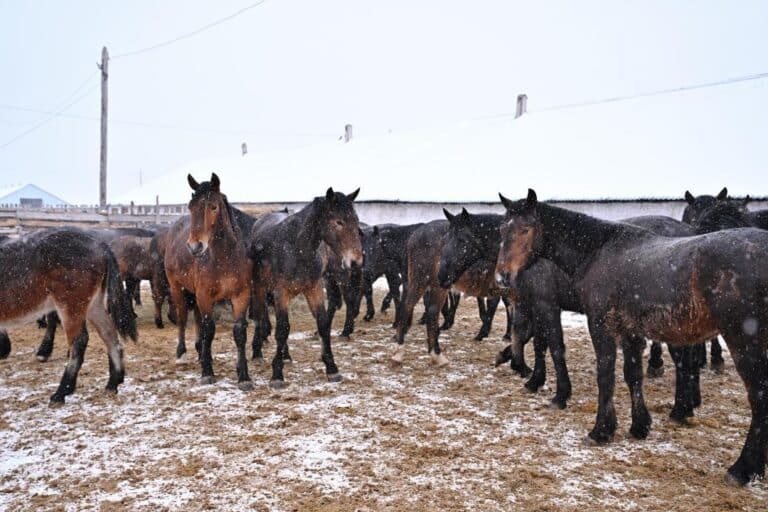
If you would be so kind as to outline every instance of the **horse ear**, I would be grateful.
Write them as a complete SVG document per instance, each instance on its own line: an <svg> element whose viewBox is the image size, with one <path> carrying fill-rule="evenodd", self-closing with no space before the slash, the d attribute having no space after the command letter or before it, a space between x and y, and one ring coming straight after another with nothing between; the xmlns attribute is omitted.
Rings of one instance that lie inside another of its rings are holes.
<svg viewBox="0 0 768 512"><path fill-rule="evenodd" d="M743 206L744 204L745 206L752 201L752 199L749 194L747 194L743 202Z"/></svg>
<svg viewBox="0 0 768 512"><path fill-rule="evenodd" d="M532 189L529 188L528 193L526 200L526 206L528 210L532 210L536 208L537 204L537 197L536 192Z"/></svg>
<svg viewBox="0 0 768 512"><path fill-rule="evenodd" d="M347 195L347 199L351 202L353 202L359 194L360 188L359 188L353 192L352 193Z"/></svg>
<svg viewBox="0 0 768 512"><path fill-rule="evenodd" d="M332 203L335 198L335 193L332 188L333 187L329 187L326 192L326 200Z"/></svg>
<svg viewBox="0 0 768 512"><path fill-rule="evenodd" d="M460 215L462 220L467 221L469 221L470 217L470 215L466 208L462 207L462 210Z"/></svg>
<svg viewBox="0 0 768 512"><path fill-rule="evenodd" d="M448 209L443 208L443 211L446 218L450 223L453 223L455 218L456 217L447 210Z"/></svg>
<svg viewBox="0 0 768 512"><path fill-rule="evenodd" d="M374 237L378 237L379 235L379 230L378 226L374 226L372 230L372 234Z"/></svg>
<svg viewBox="0 0 768 512"><path fill-rule="evenodd" d="M499 192L499 197L504 207L508 210L512 208L513 202L513 201L507 198L500 193Z"/></svg>
<svg viewBox="0 0 768 512"><path fill-rule="evenodd" d="M220 189L220 180L216 173L212 173L210 181L212 190L218 192Z"/></svg>
<svg viewBox="0 0 768 512"><path fill-rule="evenodd" d="M716 198L719 200L723 200L727 198L728 194L728 191L726 187L724 187L717 196Z"/></svg>
<svg viewBox="0 0 768 512"><path fill-rule="evenodd" d="M191 174L188 174L188 182L193 191L197 191L199 187L199 183L193 178Z"/></svg>
<svg viewBox="0 0 768 512"><path fill-rule="evenodd" d="M695 199L693 195L687 190L686 189L684 196L685 199L687 203L692 205L694 203Z"/></svg>

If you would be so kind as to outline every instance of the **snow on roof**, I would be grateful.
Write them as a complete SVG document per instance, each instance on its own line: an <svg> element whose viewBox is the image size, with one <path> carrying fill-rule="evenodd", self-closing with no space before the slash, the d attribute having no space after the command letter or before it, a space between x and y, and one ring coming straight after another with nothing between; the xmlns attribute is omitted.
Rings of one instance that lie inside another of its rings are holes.
<svg viewBox="0 0 768 512"><path fill-rule="evenodd" d="M70 205L66 201L48 192L33 184L28 184L24 185L16 185L0 188L0 204L5 205L18 205L22 199L41 199L44 206L61 206Z"/></svg>
<svg viewBox="0 0 768 512"><path fill-rule="evenodd" d="M118 203L154 203L156 193L162 203L184 203L191 197L185 176L190 173L199 180L207 179L213 170L221 177L223 190L233 202L280 202L303 201L323 193L328 186L347 192L361 186L360 200L390 200L446 202L496 201L498 191L512 197L522 196L529 186L536 189L541 199L592 199L681 198L687 188L695 194L712 193L727 185L732 194L762 196L768 192L763 173L768 170L768 144L764 143L768 127L768 79L758 81L575 108L527 113L517 120L508 117L459 123L430 130L355 139L348 143L329 144L188 163L137 189L115 198Z"/></svg>

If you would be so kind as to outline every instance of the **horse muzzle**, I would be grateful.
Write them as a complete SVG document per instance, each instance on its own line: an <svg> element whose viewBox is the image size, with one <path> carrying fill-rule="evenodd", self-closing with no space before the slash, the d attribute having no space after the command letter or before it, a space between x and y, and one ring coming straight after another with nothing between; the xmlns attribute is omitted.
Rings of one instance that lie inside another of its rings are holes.
<svg viewBox="0 0 768 512"><path fill-rule="evenodd" d="M353 269L357 269L362 267L364 259L363 258L362 253L357 254L353 251L347 251L342 258L342 268L346 270Z"/></svg>
<svg viewBox="0 0 768 512"><path fill-rule="evenodd" d="M200 241L195 242L188 242L187 245L189 252L195 257L200 257L206 252L208 248L208 244Z"/></svg>
<svg viewBox="0 0 768 512"><path fill-rule="evenodd" d="M516 280L516 276L514 276L508 271L503 271L501 272L496 272L495 276L495 280L497 285L503 288L509 288L514 289L517 287Z"/></svg>

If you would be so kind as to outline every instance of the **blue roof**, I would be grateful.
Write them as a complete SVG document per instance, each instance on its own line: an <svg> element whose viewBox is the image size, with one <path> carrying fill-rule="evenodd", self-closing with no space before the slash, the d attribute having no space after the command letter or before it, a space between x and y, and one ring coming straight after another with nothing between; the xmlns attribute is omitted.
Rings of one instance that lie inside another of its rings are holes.
<svg viewBox="0 0 768 512"><path fill-rule="evenodd" d="M69 203L58 197L44 190L33 184L29 184L8 190L0 190L0 194L4 194L0 198L0 205L19 205L22 199L41 199L44 206L54 206L69 205Z"/></svg>

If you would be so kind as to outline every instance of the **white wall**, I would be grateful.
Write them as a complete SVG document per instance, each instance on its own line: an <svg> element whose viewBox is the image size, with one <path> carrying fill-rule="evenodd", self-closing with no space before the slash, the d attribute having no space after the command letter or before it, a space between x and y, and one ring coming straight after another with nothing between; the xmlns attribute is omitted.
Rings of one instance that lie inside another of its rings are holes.
<svg viewBox="0 0 768 512"><path fill-rule="evenodd" d="M457 214L463 206L472 213L504 213L504 207L499 203L405 203L359 202L354 205L361 221L371 225L387 223L410 224L444 218L443 208ZM681 220L686 203L681 201L647 202L619 202L549 203L608 220L615 220L644 215L664 215ZM278 208L287 207L295 212L301 209L306 203L277 203L269 205ZM749 204L751 210L764 209L768 208L768 201L756 201Z"/></svg>

